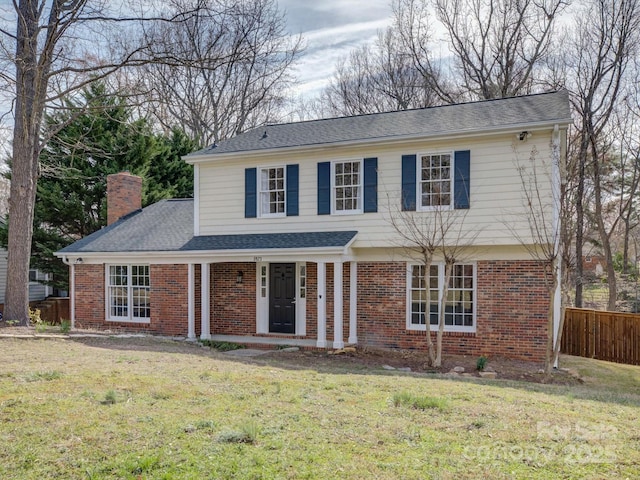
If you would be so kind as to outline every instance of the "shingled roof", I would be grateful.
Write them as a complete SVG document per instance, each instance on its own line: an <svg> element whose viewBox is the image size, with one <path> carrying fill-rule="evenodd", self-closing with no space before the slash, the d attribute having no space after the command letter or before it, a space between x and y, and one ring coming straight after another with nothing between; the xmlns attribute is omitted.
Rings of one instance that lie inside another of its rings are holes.
<svg viewBox="0 0 640 480"><path fill-rule="evenodd" d="M459 133L469 133L506 128L571 122L568 95L566 91L548 93L402 111L271 125L256 128L188 155L187 159L196 160L198 156L227 154L292 147L314 146L372 140L398 139L416 137L428 137Z"/></svg>
<svg viewBox="0 0 640 480"><path fill-rule="evenodd" d="M355 236L357 231L341 231L223 235L193 236L193 199L174 199L161 201L137 211L57 252L59 256L88 253L157 252L185 252L231 250L258 250L345 247Z"/></svg>

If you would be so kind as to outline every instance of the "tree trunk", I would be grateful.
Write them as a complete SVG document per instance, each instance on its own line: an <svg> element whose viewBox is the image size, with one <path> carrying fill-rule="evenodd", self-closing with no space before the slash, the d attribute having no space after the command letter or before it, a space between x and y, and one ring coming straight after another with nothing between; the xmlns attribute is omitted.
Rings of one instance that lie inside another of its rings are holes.
<svg viewBox="0 0 640 480"><path fill-rule="evenodd" d="M19 6L19 18L17 30L16 55L16 92L12 166L9 209L7 283L4 312L4 319L18 321L22 325L29 325L29 306L28 277L33 227L33 220L38 170L38 160L41 124L47 87L46 61L44 67L38 63L38 2L23 0Z"/></svg>
<svg viewBox="0 0 640 480"><path fill-rule="evenodd" d="M430 280L431 278L430 273L432 261L426 259L424 263L425 267L425 277L426 299L425 325L426 327L426 339L428 355L428 364L432 367L436 367L436 355L433 342L431 337L430 318L431 295L430 288Z"/></svg>
<svg viewBox="0 0 640 480"><path fill-rule="evenodd" d="M607 310L611 311L615 311L616 307L617 293L617 285L616 276L613 264L613 258L610 240L605 226L603 217L602 192L602 180L600 172L600 165L595 144L592 144L593 172L594 190L595 216L599 235L603 252L605 257L608 283L609 290L609 294Z"/></svg>
<svg viewBox="0 0 640 480"><path fill-rule="evenodd" d="M442 349L444 329L447 298L448 292L448 287L452 272L453 264L449 262L445 262L445 274L442 289L442 295L440 303L436 350L435 367L440 367L442 364Z"/></svg>
<svg viewBox="0 0 640 480"><path fill-rule="evenodd" d="M548 308L547 339L545 355L545 377L549 378L552 372L554 355L554 340L553 336L554 322L555 300L557 281L557 276L554 271L555 269L552 265L551 272L553 278L549 284L549 303ZM558 340L560 338L561 332L559 332ZM547 272L545 267L545 269L545 275Z"/></svg>
<svg viewBox="0 0 640 480"><path fill-rule="evenodd" d="M581 139L578 160L578 182L576 194L576 242L575 249L576 253L575 266L575 306L582 309L583 297L583 265L582 261L584 237L584 197L586 169L585 165L587 160L588 138L587 133L583 127L581 134Z"/></svg>

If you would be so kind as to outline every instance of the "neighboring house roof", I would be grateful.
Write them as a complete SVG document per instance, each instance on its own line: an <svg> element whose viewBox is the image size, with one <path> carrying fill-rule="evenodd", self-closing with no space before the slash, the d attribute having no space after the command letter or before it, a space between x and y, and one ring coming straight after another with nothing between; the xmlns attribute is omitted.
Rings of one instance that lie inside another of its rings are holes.
<svg viewBox="0 0 640 480"><path fill-rule="evenodd" d="M502 129L556 123L571 123L571 117L567 91L549 93L411 110L271 125L256 128L190 154L185 158L196 161L198 156L240 153L250 151L262 151L272 149L377 140L389 140L416 137L428 137Z"/></svg>
<svg viewBox="0 0 640 480"><path fill-rule="evenodd" d="M181 252L228 250L253 250L343 247L349 244L358 232L354 231L303 232L291 233L215 235L193 237L193 199L173 199L161 201L137 211L57 252L58 255L86 253L151 252Z"/></svg>

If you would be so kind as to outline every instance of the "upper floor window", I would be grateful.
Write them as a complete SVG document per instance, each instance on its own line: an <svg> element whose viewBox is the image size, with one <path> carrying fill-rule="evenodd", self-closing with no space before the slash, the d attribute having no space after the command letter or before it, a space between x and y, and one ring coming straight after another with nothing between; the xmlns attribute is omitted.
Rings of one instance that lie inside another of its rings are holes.
<svg viewBox="0 0 640 480"><path fill-rule="evenodd" d="M285 216L285 169L281 165L280 167L270 167L260 169L260 189L259 193L260 203L260 216Z"/></svg>
<svg viewBox="0 0 640 480"><path fill-rule="evenodd" d="M442 301L443 289L445 274L445 266L441 264L431 265L429 293L426 288L425 267L421 265L411 265L408 274L408 309L407 328L412 329L426 329L426 319L429 318L431 330L437 329ZM455 264L450 278L444 305L444 331L475 331L475 264Z"/></svg>
<svg viewBox="0 0 640 480"><path fill-rule="evenodd" d="M362 213L362 160L356 161L342 161L333 163L333 186L334 208L335 213Z"/></svg>
<svg viewBox="0 0 640 480"><path fill-rule="evenodd" d="M245 169L245 180L244 213L245 218L295 216L299 215L299 164L289 164L285 166L264 167L260 168L254 167Z"/></svg>
<svg viewBox="0 0 640 480"><path fill-rule="evenodd" d="M452 156L449 152L445 154L428 154L420 155L419 167L419 204L422 208L445 207L451 206L452 202Z"/></svg>
<svg viewBox="0 0 640 480"><path fill-rule="evenodd" d="M459 150L454 152L426 154L403 154L401 160L402 171L401 180L401 206L403 211L408 211L442 209L470 209L471 150Z"/></svg>

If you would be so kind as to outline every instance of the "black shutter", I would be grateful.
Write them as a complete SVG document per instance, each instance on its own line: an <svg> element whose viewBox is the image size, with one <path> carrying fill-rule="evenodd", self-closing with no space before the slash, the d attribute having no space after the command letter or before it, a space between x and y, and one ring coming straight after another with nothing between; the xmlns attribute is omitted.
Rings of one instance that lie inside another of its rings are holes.
<svg viewBox="0 0 640 480"><path fill-rule="evenodd" d="M378 208L377 183L377 158L364 158L364 173L363 212L377 212Z"/></svg>
<svg viewBox="0 0 640 480"><path fill-rule="evenodd" d="M416 154L410 155L402 155L402 211L416 211Z"/></svg>

